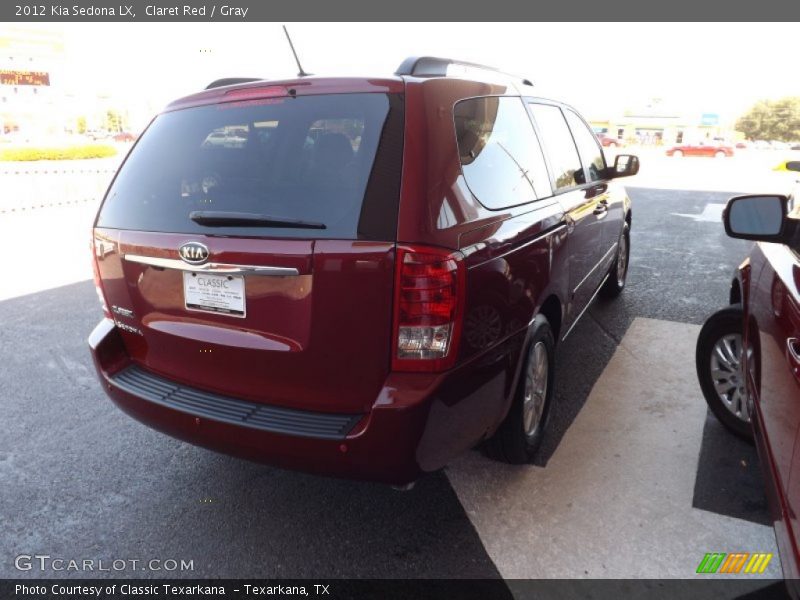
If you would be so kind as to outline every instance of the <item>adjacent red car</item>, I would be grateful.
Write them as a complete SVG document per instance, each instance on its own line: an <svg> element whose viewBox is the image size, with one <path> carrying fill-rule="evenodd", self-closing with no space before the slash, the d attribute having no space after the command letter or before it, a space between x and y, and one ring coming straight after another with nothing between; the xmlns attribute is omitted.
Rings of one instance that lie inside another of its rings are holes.
<svg viewBox="0 0 800 600"><path fill-rule="evenodd" d="M283 81L234 81L173 102L142 134L107 192L94 226L96 287L106 315L88 339L102 385L118 407L151 427L196 444L283 467L402 485L445 465L452 457L483 441L492 456L516 463L530 460L542 439L553 394L554 346L566 337L598 292L613 296L623 291L627 272L632 204L615 179L638 172L638 158L623 154L609 167L590 127L570 106L536 97L530 84L470 64L474 77L447 77L448 59L411 58L390 78L301 78Z"/></svg>
<svg viewBox="0 0 800 600"><path fill-rule="evenodd" d="M729 429L742 436L755 438L767 481L768 494L784 574L795 597L800 597L800 589L795 589L800 573L800 523L797 516L800 512L800 355L800 205L795 197L761 195L736 197L730 200L724 214L726 232L733 237L757 241L748 257L737 270L730 293L730 306L712 315L702 328L697 345L697 370L702 389L711 410ZM800 171L800 162L791 162L786 165L791 170Z"/></svg>
<svg viewBox="0 0 800 600"><path fill-rule="evenodd" d="M704 144L682 144L671 147L666 152L667 156L681 157L684 156L699 156L716 157L720 158L733 156L734 152L733 148L727 145L713 144L715 143Z"/></svg>

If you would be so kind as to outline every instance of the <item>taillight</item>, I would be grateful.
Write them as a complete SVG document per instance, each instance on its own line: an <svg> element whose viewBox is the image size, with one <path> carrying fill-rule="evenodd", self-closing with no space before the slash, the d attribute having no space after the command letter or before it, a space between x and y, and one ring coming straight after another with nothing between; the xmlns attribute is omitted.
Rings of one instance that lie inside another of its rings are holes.
<svg viewBox="0 0 800 600"><path fill-rule="evenodd" d="M462 254L442 249L416 246L398 246L396 270L392 369L399 371L441 371L452 367L455 362L464 306L465 268Z"/></svg>
<svg viewBox="0 0 800 600"><path fill-rule="evenodd" d="M90 248L92 255L91 259L93 272L93 276L96 292L102 308L105 317L111 319L112 317L104 296L100 278L99 270L97 262L99 258L104 258L105 250L104 242L94 237L94 234L91 239Z"/></svg>

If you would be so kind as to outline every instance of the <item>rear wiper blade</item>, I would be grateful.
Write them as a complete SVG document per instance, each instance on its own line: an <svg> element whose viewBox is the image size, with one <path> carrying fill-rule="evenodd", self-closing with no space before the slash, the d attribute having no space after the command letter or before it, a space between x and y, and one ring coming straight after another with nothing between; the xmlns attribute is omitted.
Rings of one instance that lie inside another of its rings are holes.
<svg viewBox="0 0 800 600"><path fill-rule="evenodd" d="M191 220L201 225L213 227L218 226L246 227L251 226L261 226L285 228L326 229L326 225L322 223L292 219L263 214L242 212L210 211L193 211L188 215Z"/></svg>

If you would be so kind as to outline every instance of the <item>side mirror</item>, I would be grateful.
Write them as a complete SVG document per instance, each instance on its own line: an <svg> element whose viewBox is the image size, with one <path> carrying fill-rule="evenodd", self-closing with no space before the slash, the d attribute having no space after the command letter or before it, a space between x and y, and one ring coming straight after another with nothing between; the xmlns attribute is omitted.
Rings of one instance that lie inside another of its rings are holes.
<svg viewBox="0 0 800 600"><path fill-rule="evenodd" d="M786 161L781 163L773 170L778 171L791 171L800 172L800 161Z"/></svg>
<svg viewBox="0 0 800 600"><path fill-rule="evenodd" d="M613 168L611 170L610 178L616 178L636 175L638 173L640 164L638 156L627 154L621 154L616 156Z"/></svg>
<svg viewBox="0 0 800 600"><path fill-rule="evenodd" d="M786 196L776 195L747 195L734 197L729 200L723 214L723 220L726 233L733 238L765 242L784 243L789 243L794 237L796 226L795 221L787 218L788 210L788 200Z"/></svg>

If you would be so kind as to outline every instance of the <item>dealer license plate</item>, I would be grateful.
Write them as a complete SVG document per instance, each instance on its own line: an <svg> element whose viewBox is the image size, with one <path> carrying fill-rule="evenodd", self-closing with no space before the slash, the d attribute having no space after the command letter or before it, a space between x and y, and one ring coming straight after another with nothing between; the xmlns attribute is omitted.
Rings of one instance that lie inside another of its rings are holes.
<svg viewBox="0 0 800 600"><path fill-rule="evenodd" d="M245 317L245 284L243 276L223 275L201 273L183 272L183 281L185 305L187 310L209 312L239 317Z"/></svg>

